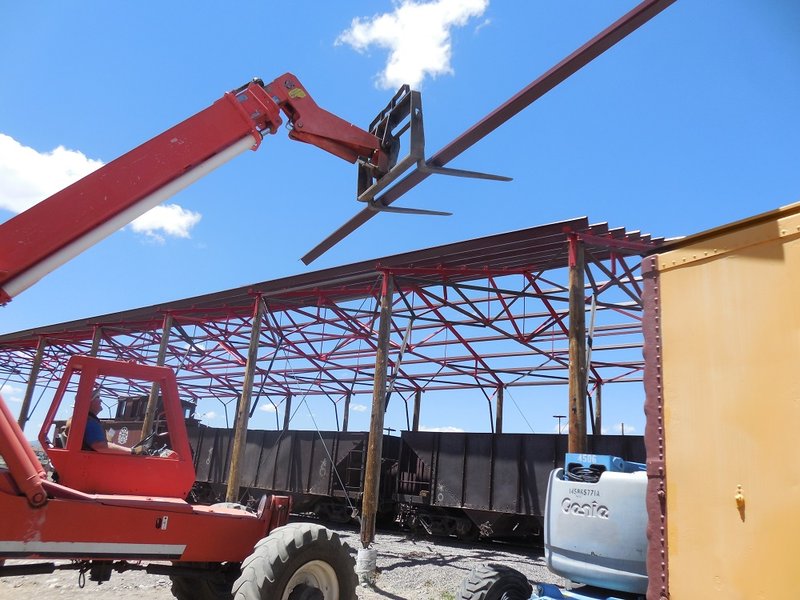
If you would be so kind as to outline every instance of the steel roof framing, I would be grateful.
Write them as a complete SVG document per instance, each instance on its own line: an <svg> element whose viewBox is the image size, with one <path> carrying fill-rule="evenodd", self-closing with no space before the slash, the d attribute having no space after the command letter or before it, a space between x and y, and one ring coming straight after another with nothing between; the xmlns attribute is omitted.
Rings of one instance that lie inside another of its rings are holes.
<svg viewBox="0 0 800 600"><path fill-rule="evenodd" d="M381 283L386 273L395 280L388 359L393 392L405 400L417 391L432 392L469 388L481 388L489 400L499 386L567 385L568 377L568 339L567 238L570 233L585 234L587 308L594 295L598 313L591 367L592 383L640 381L642 377L640 251L662 243L647 236L577 219L403 254L168 303L0 336L0 378L24 384L30 375L38 345L43 339L45 347L36 382L41 390L55 386L70 355L92 352L93 340L99 356L154 364L163 337L167 335L165 363L175 370L183 398L195 402L213 397L227 406L237 400L242 389L255 303L264 302L252 400L280 405L287 396L326 395L335 406L349 395L372 394ZM168 332L163 329L166 314L172 315Z"/></svg>

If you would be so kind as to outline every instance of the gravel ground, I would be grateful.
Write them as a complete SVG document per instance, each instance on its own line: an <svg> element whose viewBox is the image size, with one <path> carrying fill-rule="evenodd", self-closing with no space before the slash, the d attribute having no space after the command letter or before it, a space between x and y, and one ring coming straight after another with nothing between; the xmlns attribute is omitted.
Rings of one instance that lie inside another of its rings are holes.
<svg viewBox="0 0 800 600"><path fill-rule="evenodd" d="M377 576L373 586L360 586L357 591L358 600L396 599L413 600L453 600L463 579L467 576L474 565L481 563L498 563L512 567L524 573L531 581L562 582L546 570L540 552L535 549L516 547L496 543L465 544L441 538L416 537L403 533L378 533L374 547L377 551ZM151 575L139 572L114 573L110 581L101 585L87 581L84 590L78 587L77 571L67 570L44 575L0 578L0 600L40 600L54 598L70 598L116 600L171 600L170 582L167 577ZM360 546L357 529L336 528L343 540L350 545L354 559ZM8 564L18 564L23 561L8 561Z"/></svg>

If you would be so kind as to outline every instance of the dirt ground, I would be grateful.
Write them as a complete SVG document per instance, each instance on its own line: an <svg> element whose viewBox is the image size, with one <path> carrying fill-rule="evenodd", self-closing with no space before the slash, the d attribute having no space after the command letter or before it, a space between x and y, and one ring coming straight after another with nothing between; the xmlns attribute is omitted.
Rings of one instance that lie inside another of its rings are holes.
<svg viewBox="0 0 800 600"><path fill-rule="evenodd" d="M549 573L545 568L539 551L531 548L515 547L498 544L463 544L450 539L434 538L418 538L402 533L380 533L373 547L378 551L376 580L373 586L360 586L357 591L358 600L453 600L462 581L476 564L487 562L503 564L521 571L532 581L561 582L558 578ZM110 581L99 585L87 579L82 590L79 586L79 575L77 570L60 570L47 574L0 578L0 600L37 600L67 598L94 600L172 600L170 578L137 571L113 574ZM354 529L336 529L345 542L350 545L354 559L358 545L358 535ZM21 564L25 561L7 561L8 565Z"/></svg>

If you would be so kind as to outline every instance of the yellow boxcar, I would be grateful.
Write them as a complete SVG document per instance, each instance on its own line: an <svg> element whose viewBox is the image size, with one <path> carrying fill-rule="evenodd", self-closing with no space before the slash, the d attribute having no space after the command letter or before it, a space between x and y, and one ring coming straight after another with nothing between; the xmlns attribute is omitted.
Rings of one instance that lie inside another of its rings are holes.
<svg viewBox="0 0 800 600"><path fill-rule="evenodd" d="M800 543L800 347L800 204L796 204L671 243L646 260L645 274L646 440L648 458L649 578L648 600L767 599L800 598L796 580L797 548Z"/></svg>

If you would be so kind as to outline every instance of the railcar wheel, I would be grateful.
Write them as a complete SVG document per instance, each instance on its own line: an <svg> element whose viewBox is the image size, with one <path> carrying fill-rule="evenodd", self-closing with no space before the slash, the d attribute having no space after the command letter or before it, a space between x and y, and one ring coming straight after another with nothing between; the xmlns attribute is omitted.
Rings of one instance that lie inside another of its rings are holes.
<svg viewBox="0 0 800 600"><path fill-rule="evenodd" d="M509 567L499 565L487 564L474 567L469 576L463 580L457 596L457 600L528 600L532 593L532 586L523 574Z"/></svg>
<svg viewBox="0 0 800 600"><path fill-rule="evenodd" d="M355 591L357 580L354 568L354 562L347 545L342 543L338 535L318 524L306 523L296 523L277 528L257 544L253 552L242 564L241 575L233 585L234 600L353 600L356 596Z"/></svg>

